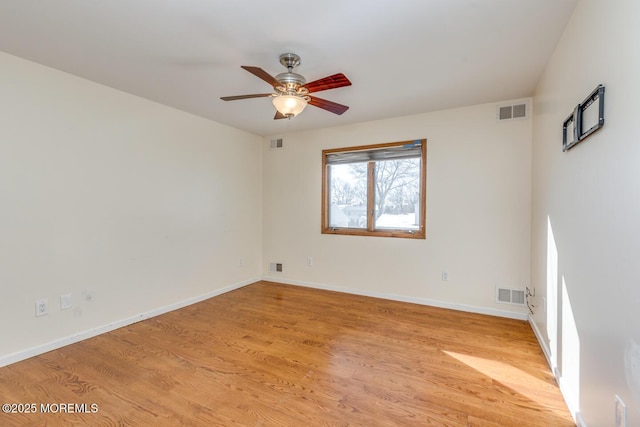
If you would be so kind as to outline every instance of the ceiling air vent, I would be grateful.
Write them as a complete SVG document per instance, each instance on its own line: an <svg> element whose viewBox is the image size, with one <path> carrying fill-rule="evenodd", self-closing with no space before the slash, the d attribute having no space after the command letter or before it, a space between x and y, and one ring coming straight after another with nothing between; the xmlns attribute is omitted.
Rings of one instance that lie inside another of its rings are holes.
<svg viewBox="0 0 640 427"><path fill-rule="evenodd" d="M273 149L282 149L283 147L283 139L281 138L277 138L279 139L272 139L270 142L270 148Z"/></svg>
<svg viewBox="0 0 640 427"><path fill-rule="evenodd" d="M497 107L497 117L498 121L512 120L517 119L526 119L528 116L528 107L527 103L516 103L518 104L505 105L501 105Z"/></svg>
<svg viewBox="0 0 640 427"><path fill-rule="evenodd" d="M525 305L525 291L523 290L502 288L497 288L496 293L496 298L497 302L510 304L521 305Z"/></svg>

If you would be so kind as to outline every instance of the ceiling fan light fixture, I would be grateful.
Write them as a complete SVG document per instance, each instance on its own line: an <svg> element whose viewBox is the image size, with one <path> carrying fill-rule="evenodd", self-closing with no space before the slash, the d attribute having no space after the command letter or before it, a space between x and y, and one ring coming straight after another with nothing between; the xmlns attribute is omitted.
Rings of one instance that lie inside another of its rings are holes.
<svg viewBox="0 0 640 427"><path fill-rule="evenodd" d="M277 111L281 114L289 118L296 116L304 110L308 103L307 99L303 97L295 95L285 94L275 96L272 100L272 102Z"/></svg>

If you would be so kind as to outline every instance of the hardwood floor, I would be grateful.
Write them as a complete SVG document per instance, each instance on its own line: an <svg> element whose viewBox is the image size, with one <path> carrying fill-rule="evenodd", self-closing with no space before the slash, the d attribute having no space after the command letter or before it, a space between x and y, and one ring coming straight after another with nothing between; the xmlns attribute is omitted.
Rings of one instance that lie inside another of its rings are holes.
<svg viewBox="0 0 640 427"><path fill-rule="evenodd" d="M38 356L0 369L0 394L3 403L37 404L36 414L0 413L0 426L78 425L87 426L166 426L191 425L214 426L539 426L570 426L574 424L529 325L525 322L267 282L259 282L197 304ZM42 413L41 404L49 405L50 413Z"/></svg>

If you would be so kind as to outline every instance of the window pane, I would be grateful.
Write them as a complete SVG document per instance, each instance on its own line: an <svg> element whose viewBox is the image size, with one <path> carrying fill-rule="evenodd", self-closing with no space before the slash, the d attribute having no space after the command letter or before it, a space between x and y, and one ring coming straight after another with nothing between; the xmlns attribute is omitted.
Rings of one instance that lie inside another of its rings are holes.
<svg viewBox="0 0 640 427"><path fill-rule="evenodd" d="M330 202L329 217L329 227L367 228L367 217L366 213L367 205L366 197L367 179L367 168L366 163L358 163L356 164L344 164L328 166L329 170L329 198Z"/></svg>
<svg viewBox="0 0 640 427"><path fill-rule="evenodd" d="M375 229L400 229L419 230L420 172L420 159L404 159L402 160L395 160L377 161L375 165L375 200L374 207Z"/></svg>

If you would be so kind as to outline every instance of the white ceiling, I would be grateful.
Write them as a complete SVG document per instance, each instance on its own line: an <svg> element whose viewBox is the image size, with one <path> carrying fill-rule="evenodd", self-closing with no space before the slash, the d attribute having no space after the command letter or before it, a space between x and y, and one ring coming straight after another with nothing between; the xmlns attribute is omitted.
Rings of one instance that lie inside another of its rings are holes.
<svg viewBox="0 0 640 427"><path fill-rule="evenodd" d="M321 1L203 0L0 0L0 50L133 94L260 135L275 135L293 131L333 126L530 96L542 71L578 0L325 0ZM291 51L301 56L302 64L295 70L311 81L342 71L354 85L313 94L351 107L342 117L311 106L293 120L272 120L275 112L268 97L226 102L219 97L272 91L268 84L244 70L239 65L259 66L274 76L286 70L278 63L279 54Z"/></svg>

